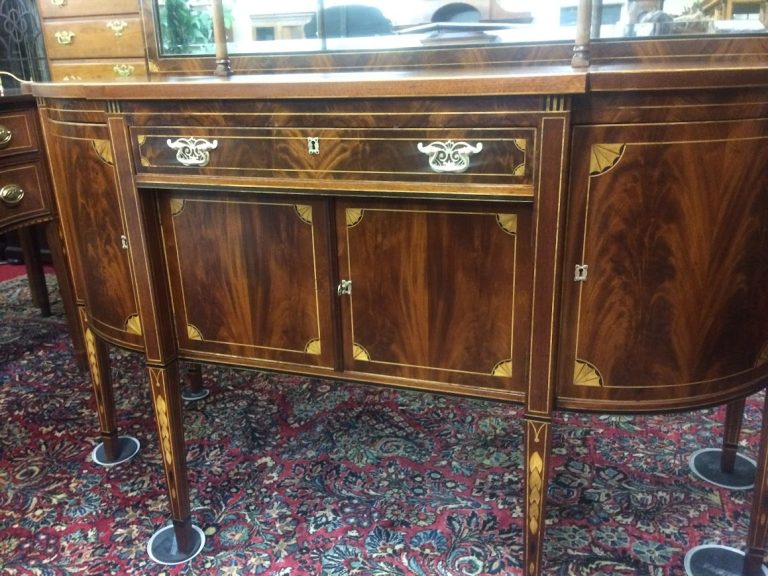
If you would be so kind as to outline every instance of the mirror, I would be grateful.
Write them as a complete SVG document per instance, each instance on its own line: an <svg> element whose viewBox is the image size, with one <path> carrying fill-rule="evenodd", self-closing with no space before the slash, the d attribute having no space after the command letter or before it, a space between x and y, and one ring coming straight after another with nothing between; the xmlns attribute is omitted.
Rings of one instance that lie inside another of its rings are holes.
<svg viewBox="0 0 768 576"><path fill-rule="evenodd" d="M276 4L246 0L224 0L224 16L229 55L301 53L326 51L363 50L379 50L520 42L573 41L576 33L578 0L548 0L544 2L531 2L527 0L282 0ZM210 0L157 0L157 14L162 56L214 54Z"/></svg>
<svg viewBox="0 0 768 576"><path fill-rule="evenodd" d="M593 0L592 38L603 38L650 37L719 34L759 34L768 32L768 0Z"/></svg>

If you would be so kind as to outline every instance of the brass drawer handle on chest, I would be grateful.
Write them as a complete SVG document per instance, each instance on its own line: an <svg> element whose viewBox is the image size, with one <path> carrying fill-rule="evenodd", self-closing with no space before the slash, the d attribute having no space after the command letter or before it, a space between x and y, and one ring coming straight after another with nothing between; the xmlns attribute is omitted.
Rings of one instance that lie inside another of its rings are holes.
<svg viewBox="0 0 768 576"><path fill-rule="evenodd" d="M13 135L12 131L4 126L0 125L0 150L6 147L10 144Z"/></svg>
<svg viewBox="0 0 768 576"><path fill-rule="evenodd" d="M24 191L20 186L13 184L9 184L0 188L0 201L8 207L14 207L20 204L24 196Z"/></svg>
<svg viewBox="0 0 768 576"><path fill-rule="evenodd" d="M483 147L482 143L478 143L474 146L466 142L455 142L450 140L441 142L437 141L425 145L419 142L417 146L418 150L429 156L429 166L434 172L445 173L463 173L470 167L470 156L478 153L482 151Z"/></svg>
<svg viewBox="0 0 768 576"><path fill-rule="evenodd" d="M106 27L112 31L116 37L122 36L124 32L128 25L127 21L121 20L112 20L106 23Z"/></svg>
<svg viewBox="0 0 768 576"><path fill-rule="evenodd" d="M135 69L133 65L127 64L121 63L123 64L118 64L113 67L113 70L118 78L127 78L131 77L134 73Z"/></svg>
<svg viewBox="0 0 768 576"><path fill-rule="evenodd" d="M61 30L62 31L57 31L54 35L56 39L58 44L63 45L68 45L72 44L75 33L71 31Z"/></svg>
<svg viewBox="0 0 768 576"><path fill-rule="evenodd" d="M185 166L191 166L202 167L207 166L210 160L210 151L218 147L218 140L209 141L192 137L190 138L181 138L174 140L168 139L167 144L170 148L176 150L176 158L178 162Z"/></svg>

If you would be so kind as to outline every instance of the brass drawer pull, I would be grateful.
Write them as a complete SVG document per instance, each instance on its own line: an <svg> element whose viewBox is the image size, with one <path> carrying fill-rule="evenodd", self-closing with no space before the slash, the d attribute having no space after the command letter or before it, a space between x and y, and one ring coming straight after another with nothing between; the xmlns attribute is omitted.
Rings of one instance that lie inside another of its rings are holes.
<svg viewBox="0 0 768 576"><path fill-rule="evenodd" d="M0 199L7 207L14 207L20 204L24 196L24 191L20 186L13 184L9 184L0 188Z"/></svg>
<svg viewBox="0 0 768 576"><path fill-rule="evenodd" d="M75 33L71 31L61 30L62 31L57 31L54 35L56 39L58 44L63 45L68 45L72 44Z"/></svg>
<svg viewBox="0 0 768 576"><path fill-rule="evenodd" d="M112 31L116 37L122 36L124 32L128 25L127 21L121 20L112 20L106 23L106 27Z"/></svg>
<svg viewBox="0 0 768 576"><path fill-rule="evenodd" d="M113 70L118 78L128 78L133 76L135 69L133 65L126 64L118 64L113 67Z"/></svg>
<svg viewBox="0 0 768 576"><path fill-rule="evenodd" d="M13 134L11 130L4 126L0 125L0 149L6 148L10 143L12 139Z"/></svg>
<svg viewBox="0 0 768 576"><path fill-rule="evenodd" d="M429 156L429 163L430 167L434 172L445 173L463 173L469 168L470 164L469 157L482 151L483 147L482 143L478 143L474 146L466 142L454 142L450 140L443 142L435 142L425 145L420 142L417 146L419 151Z"/></svg>
<svg viewBox="0 0 768 576"><path fill-rule="evenodd" d="M189 138L180 138L175 140L167 139L167 146L177 151L176 158L182 165L202 167L207 166L210 160L210 150L217 148L218 144L217 140L210 141L193 137Z"/></svg>

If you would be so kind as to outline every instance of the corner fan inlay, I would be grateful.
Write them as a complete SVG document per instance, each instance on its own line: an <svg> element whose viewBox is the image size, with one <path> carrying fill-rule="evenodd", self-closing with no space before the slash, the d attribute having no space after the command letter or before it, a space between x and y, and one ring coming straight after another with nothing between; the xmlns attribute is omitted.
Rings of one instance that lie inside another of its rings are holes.
<svg viewBox="0 0 768 576"><path fill-rule="evenodd" d="M362 346L358 344L353 344L353 359L361 361L371 361L371 357L367 350Z"/></svg>
<svg viewBox="0 0 768 576"><path fill-rule="evenodd" d="M309 205L294 205L294 208L300 220L307 224L312 225L313 223L312 207Z"/></svg>
<svg viewBox="0 0 768 576"><path fill-rule="evenodd" d="M140 319L138 314L134 314L127 319L125 323L125 329L127 333L138 335L142 335L142 328Z"/></svg>
<svg viewBox="0 0 768 576"><path fill-rule="evenodd" d="M347 208L345 212L345 219L347 227L353 227L360 223L363 217L364 213L364 209L351 208Z"/></svg>
<svg viewBox="0 0 768 576"><path fill-rule="evenodd" d="M603 174L613 168L621 159L625 150L626 144L610 144L603 143L592 145L590 153L590 175L595 176Z"/></svg>
<svg viewBox="0 0 768 576"><path fill-rule="evenodd" d="M314 338L309 340L305 347L305 353L313 355L321 355L321 343L320 339Z"/></svg>
<svg viewBox="0 0 768 576"><path fill-rule="evenodd" d="M492 371L492 375L496 377L512 377L512 371L513 365L511 359L498 362Z"/></svg>
<svg viewBox="0 0 768 576"><path fill-rule="evenodd" d="M506 233L514 236L517 232L517 214L497 214L496 219L497 223L502 230Z"/></svg>
<svg viewBox="0 0 768 576"><path fill-rule="evenodd" d="M187 335L190 341L191 340L203 341L204 339L201 332L198 328L191 324L187 324Z"/></svg>
<svg viewBox="0 0 768 576"><path fill-rule="evenodd" d="M525 156L527 152L527 140L523 138L518 138L513 141L516 148L521 151L524 155L524 158L523 162L516 166L513 170L513 176L524 176L526 168L527 160L527 156Z"/></svg>
<svg viewBox="0 0 768 576"><path fill-rule="evenodd" d="M578 386L597 387L602 387L604 383L602 376L596 367L586 361L576 360L574 367L574 384Z"/></svg>
<svg viewBox="0 0 768 576"><path fill-rule="evenodd" d="M755 367L758 367L768 363L768 342L762 349L757 358L755 362Z"/></svg>
<svg viewBox="0 0 768 576"><path fill-rule="evenodd" d="M110 142L107 140L95 139L91 141L92 145L95 151L102 161L109 165L114 165L114 158L113 153Z"/></svg>

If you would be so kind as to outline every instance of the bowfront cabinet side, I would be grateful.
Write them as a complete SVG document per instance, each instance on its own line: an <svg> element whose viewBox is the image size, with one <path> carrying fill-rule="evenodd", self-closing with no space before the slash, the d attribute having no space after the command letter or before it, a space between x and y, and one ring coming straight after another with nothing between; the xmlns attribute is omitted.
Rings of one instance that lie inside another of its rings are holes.
<svg viewBox="0 0 768 576"><path fill-rule="evenodd" d="M57 201L62 217L65 239L74 268L73 273L77 298L83 302L89 327L111 342L136 349L142 347L142 332L128 255L128 248L116 178L109 131L106 125L92 122L93 118L87 117L82 121L66 121L55 118L62 115L58 110L43 109L45 129Z"/></svg>
<svg viewBox="0 0 768 576"><path fill-rule="evenodd" d="M327 203L323 201L259 194L171 191L159 193L163 240L171 288L180 353L189 358L225 359L235 357L273 369L276 363L332 369L334 365L335 332L331 317L331 277Z"/></svg>
<svg viewBox="0 0 768 576"><path fill-rule="evenodd" d="M471 392L522 400L529 336L531 288L531 204L488 204L359 200L338 202L336 212L337 236L340 258L338 291L342 307L344 369L347 373L394 377L404 385L442 384L444 390Z"/></svg>
<svg viewBox="0 0 768 576"><path fill-rule="evenodd" d="M564 279L564 323L569 335L561 349L562 368L558 398L561 406L605 410L656 410L722 403L759 389L768 373L768 224L768 119L748 120L579 126L574 129L567 264L575 272Z"/></svg>

